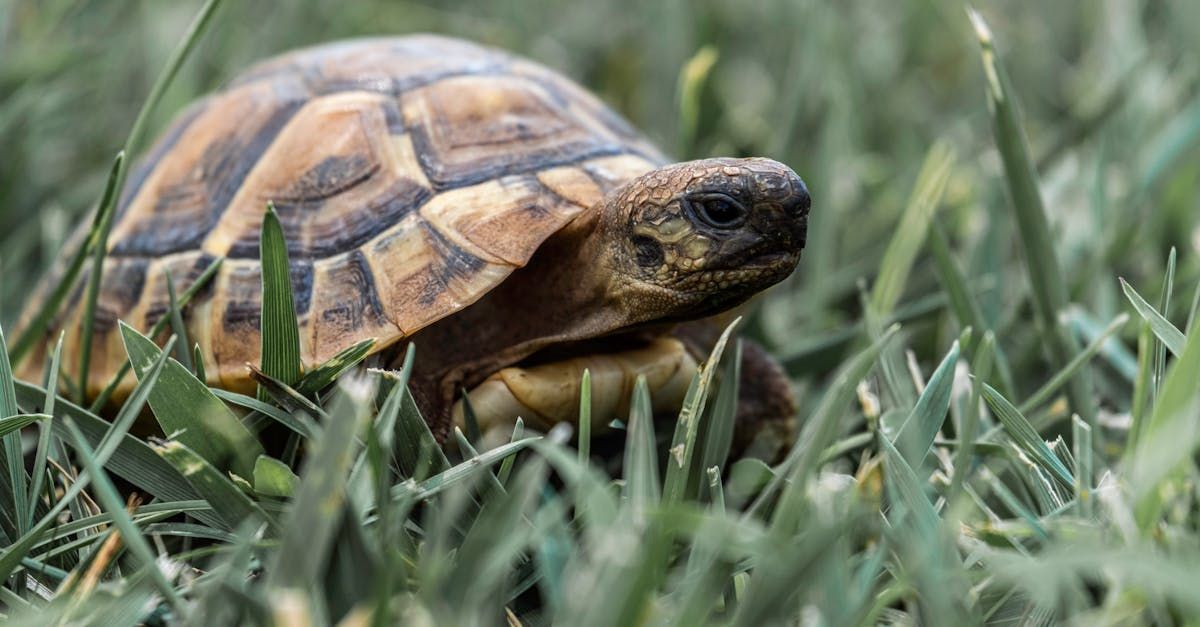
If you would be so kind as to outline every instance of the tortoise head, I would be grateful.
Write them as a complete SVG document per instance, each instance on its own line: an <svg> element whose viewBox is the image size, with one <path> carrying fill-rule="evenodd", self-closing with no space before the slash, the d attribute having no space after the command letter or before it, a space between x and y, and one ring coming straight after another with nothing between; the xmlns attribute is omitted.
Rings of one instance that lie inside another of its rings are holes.
<svg viewBox="0 0 1200 627"><path fill-rule="evenodd" d="M790 275L798 263L805 240L810 197L804 182L789 167L766 158L708 159L670 165L641 175L610 194L599 217L614 281L610 288L620 302L637 310L635 316L643 320L681 320L706 316L732 307Z"/></svg>

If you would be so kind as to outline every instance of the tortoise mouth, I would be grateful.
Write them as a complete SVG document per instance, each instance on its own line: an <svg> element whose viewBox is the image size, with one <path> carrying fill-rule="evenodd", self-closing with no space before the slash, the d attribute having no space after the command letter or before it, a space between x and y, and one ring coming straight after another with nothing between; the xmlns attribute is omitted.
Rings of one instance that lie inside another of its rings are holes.
<svg viewBox="0 0 1200 627"><path fill-rule="evenodd" d="M800 254L791 252L772 252L750 256L742 261L709 268L689 274L680 280L677 289L688 290L707 290L715 293L728 290L751 289L756 292L784 279L794 271L800 259Z"/></svg>
<svg viewBox="0 0 1200 627"><path fill-rule="evenodd" d="M677 291L691 295L696 304L685 312L669 319L676 322L715 315L741 304L756 294L785 279L795 270L799 260L799 253L776 252L757 256L746 262L730 268L716 268L693 273L683 278L675 287Z"/></svg>

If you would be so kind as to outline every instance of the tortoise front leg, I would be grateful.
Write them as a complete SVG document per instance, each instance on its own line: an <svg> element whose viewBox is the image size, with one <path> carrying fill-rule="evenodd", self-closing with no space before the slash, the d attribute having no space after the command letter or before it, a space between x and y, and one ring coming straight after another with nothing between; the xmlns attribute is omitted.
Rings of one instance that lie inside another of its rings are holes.
<svg viewBox="0 0 1200 627"><path fill-rule="evenodd" d="M470 403L483 433L496 430L498 437L507 438L517 417L534 429L545 431L562 421L576 426L578 420L581 379L585 369L590 371L592 395L591 422L597 430L602 430L615 419L627 419L632 391L639 374L646 377L655 414L678 411L698 364L679 340L664 337L655 339L645 347L613 353L593 354L527 367L511 367L500 370L469 392ZM453 423L464 426L463 405L460 400L452 408Z"/></svg>

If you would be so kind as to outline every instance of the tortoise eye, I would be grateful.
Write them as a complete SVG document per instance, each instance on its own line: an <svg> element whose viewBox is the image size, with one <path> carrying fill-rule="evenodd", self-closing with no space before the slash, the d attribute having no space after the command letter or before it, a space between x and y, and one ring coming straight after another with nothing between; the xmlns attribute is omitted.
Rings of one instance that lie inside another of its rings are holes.
<svg viewBox="0 0 1200 627"><path fill-rule="evenodd" d="M730 229L738 227L745 221L748 213L740 203L725 194L713 193L693 196L686 201L694 216L712 227L723 229Z"/></svg>

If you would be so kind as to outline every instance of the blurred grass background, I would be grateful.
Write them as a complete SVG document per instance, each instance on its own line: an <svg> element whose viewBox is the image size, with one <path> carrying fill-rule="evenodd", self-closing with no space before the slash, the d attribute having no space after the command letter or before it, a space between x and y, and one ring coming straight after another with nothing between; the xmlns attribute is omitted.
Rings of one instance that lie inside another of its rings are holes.
<svg viewBox="0 0 1200 627"><path fill-rule="evenodd" d="M1149 304L1141 307L1147 323L1124 325L1117 341L1103 344L1093 368L1065 364L1079 349L1055 347L1046 300L1030 278L1057 274L1008 189L1022 188L996 146L1012 148L1020 139L1011 129L994 132L988 99L1017 97L1070 306L1063 326L1081 346L1139 299L1122 293L1122 276L1148 301L1163 309L1163 285L1175 283L1166 316L1184 330L1200 275L1200 4L1189 1L1099 0L1057 4L1020 0L980 2L1011 82L1005 95L980 61L980 43L960 2L227 2L154 115L155 130L198 94L218 88L252 62L297 46L350 36L435 30L527 54L592 88L679 159L714 155L765 155L788 162L808 181L815 198L809 240L799 273L762 300L749 325L790 367L811 428L793 458L774 470L762 496L732 525L736 504L726 513L719 469L706 522L717 525L708 535L696 531L678 587L679 564L666 576L673 541L656 525L642 526L648 510L662 522L706 499L660 507L652 436L631 428L621 501L621 517L580 522L604 508L616 509L615 490L568 492L583 539L567 533L566 507L546 490L540 463L522 463L508 487L526 503L532 526L517 517L519 498L486 512L460 547L445 539L454 535L455 494L428 508L420 547L396 544L387 523L371 527L385 555L382 587L416 590L436 617L499 616L486 592L509 584L504 567L527 542L539 569L536 581L553 617L555 599L582 615L638 610L621 602L634 573L666 586L631 587L664 623L709 589L686 574L705 571L706 544L734 549L717 591L736 599L738 625L788 612L837 624L837 617L858 616L864 624L953 616L966 603L972 619L1002 623L1044 624L1092 610L1094 619L1170 624L1197 615L1195 422L1200 343L1156 320ZM0 0L0 311L7 328L40 272L59 254L58 242L93 209L112 157L199 2ZM323 484L305 479L272 578L290 577L288 558L305 559ZM1101 408L1095 433L1053 398L1066 373L1078 375L1086 402ZM380 484L376 503L402 503L396 537L409 538L410 481ZM968 321L990 330L1010 372L990 375L991 335L957 344ZM250 508L232 483L203 504L219 514ZM376 578L349 559L327 597ZM558 443L539 445L539 453L569 477ZM353 420L328 420L347 448L353 444ZM164 534L195 535L199 526L170 523L153 530ZM122 505L110 485L98 491L114 519ZM905 322L896 343L880 339L892 318ZM232 561L251 536L212 535L235 549ZM0 556L6 576L22 557L13 546ZM219 585L201 608L228 609ZM1178 359L1166 377L1160 338ZM228 568L232 585L242 585L246 564ZM192 500L153 504L178 515ZM42 398L22 383L22 409ZM1074 449L1059 440L1051 450L1042 440L1069 432ZM390 394L391 421L401 414L402 395ZM0 586L0 602L20 608L21 600ZM605 561L618 539L626 560ZM678 472L667 471L666 486L680 488ZM72 445L84 461L94 459L85 446ZM127 594L130 613L145 602Z"/></svg>
<svg viewBox="0 0 1200 627"><path fill-rule="evenodd" d="M846 325L860 318L857 281L873 279L927 148L945 138L957 153L939 218L977 292L983 316L1005 342L1019 378L1044 376L1038 336L1031 332L1025 284L987 114L978 50L961 3L947 0L834 3L810 1L510 2L230 2L158 107L150 127L160 129L188 100L218 87L253 62L290 48L350 36L431 31L482 41L533 57L592 88L676 157L765 155L787 162L807 180L816 198L806 255L795 278L771 296L756 331L787 356L797 374L827 372L843 353ZM1001 52L1024 106L1028 132L1071 297L1095 320L1108 320L1123 306L1115 276L1125 276L1153 303L1157 287L1170 246L1183 251L1176 280L1187 286L1200 272L1196 262L1200 131L1200 5L1190 1L1100 0L1070 3L1010 0L977 6L1001 36ZM9 326L31 283L57 254L64 234L93 208L109 166L159 68L199 2L0 0L0 250L4 250L0 310ZM915 330L933 332L929 346L958 332L938 305L938 284L929 260L918 259L901 303L918 303ZM691 58L712 68L689 90L680 90L681 74ZM695 117L681 116L680 91L688 96ZM1185 315L1187 298L1177 298L1169 318Z"/></svg>

